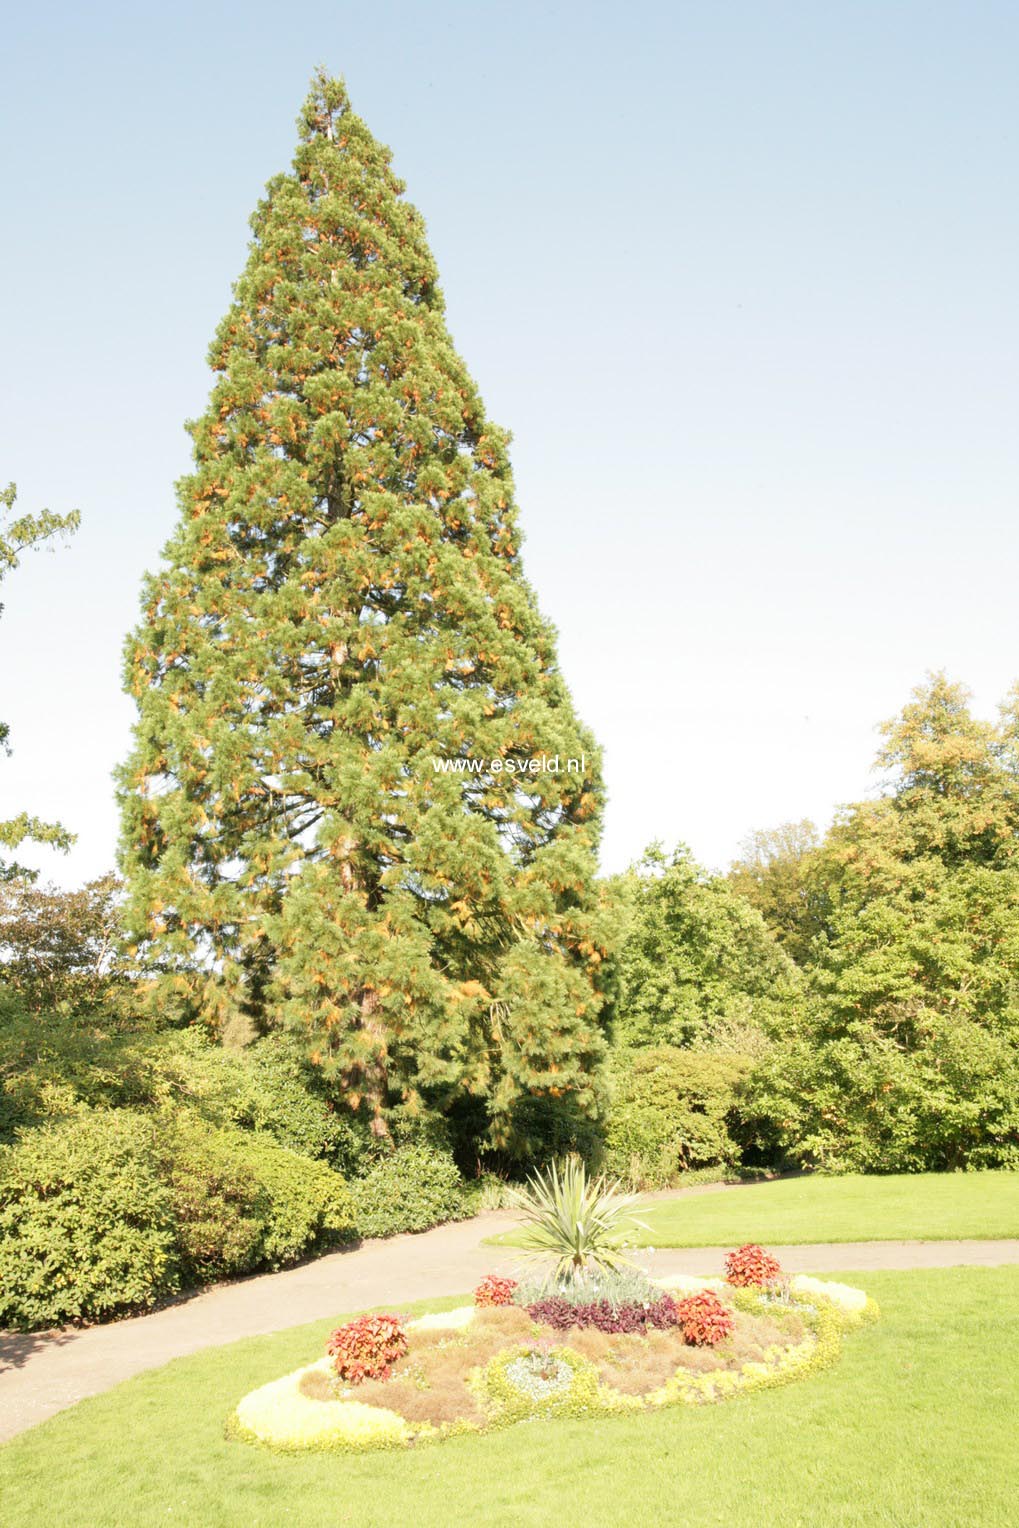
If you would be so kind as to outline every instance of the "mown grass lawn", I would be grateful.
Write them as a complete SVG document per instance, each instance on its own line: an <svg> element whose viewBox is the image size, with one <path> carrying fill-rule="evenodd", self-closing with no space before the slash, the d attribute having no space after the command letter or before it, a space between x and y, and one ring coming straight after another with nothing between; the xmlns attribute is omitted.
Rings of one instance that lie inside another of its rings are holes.
<svg viewBox="0 0 1019 1528"><path fill-rule="evenodd" d="M644 1203L637 1213L648 1229L635 1228L632 1240L635 1245L658 1247L732 1246L752 1241L769 1245L878 1240L934 1240L1019 1238L1019 1172L986 1171L969 1173L831 1177L811 1176L737 1187L670 1200ZM499 1244L514 1245L515 1233L491 1239Z"/></svg>
<svg viewBox="0 0 1019 1528"><path fill-rule="evenodd" d="M631 1524L737 1528L890 1525L902 1528L1013 1528L1019 1489L1014 1420L1019 1402L1019 1267L850 1275L882 1304L883 1322L850 1337L838 1368L790 1387L704 1409L679 1409L635 1417L518 1426L505 1432L388 1454L280 1456L223 1440L223 1419L243 1392L319 1353L328 1324L322 1323L209 1351L137 1378L56 1418L0 1449L0 1514L5 1528L138 1528L177 1523L192 1528L324 1528L339 1524L448 1528L449 1523L573 1528Z"/></svg>

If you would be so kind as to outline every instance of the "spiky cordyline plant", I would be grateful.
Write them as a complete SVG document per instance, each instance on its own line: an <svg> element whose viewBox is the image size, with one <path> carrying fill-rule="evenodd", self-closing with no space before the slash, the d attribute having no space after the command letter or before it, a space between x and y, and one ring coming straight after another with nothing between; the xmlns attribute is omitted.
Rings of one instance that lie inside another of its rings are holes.
<svg viewBox="0 0 1019 1528"><path fill-rule="evenodd" d="M524 1227L522 1245L529 1254L553 1259L555 1277L573 1281L581 1280L592 1268L616 1268L630 1263L621 1250L626 1236L641 1224L631 1213L636 1196L622 1193L619 1184L602 1176L591 1178L582 1159L574 1156L531 1175L523 1188L510 1191L511 1205L520 1212Z"/></svg>

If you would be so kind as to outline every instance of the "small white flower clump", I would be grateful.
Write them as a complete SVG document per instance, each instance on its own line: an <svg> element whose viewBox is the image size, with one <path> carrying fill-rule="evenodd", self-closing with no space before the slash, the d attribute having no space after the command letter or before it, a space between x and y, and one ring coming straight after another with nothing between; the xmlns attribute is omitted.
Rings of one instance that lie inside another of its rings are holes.
<svg viewBox="0 0 1019 1528"><path fill-rule="evenodd" d="M654 1282L670 1293L691 1294L706 1290L718 1293L725 1290L729 1287L724 1280L718 1277L700 1276L678 1273L657 1278Z"/></svg>
<svg viewBox="0 0 1019 1528"><path fill-rule="evenodd" d="M791 1280L790 1288L797 1294L818 1295L824 1297L845 1310L856 1313L863 1310L867 1303L867 1296L865 1292L857 1288L836 1282L823 1280L802 1274L796 1274Z"/></svg>
<svg viewBox="0 0 1019 1528"><path fill-rule="evenodd" d="M515 1390L538 1402L570 1389L574 1377L572 1367L561 1360L541 1353L528 1353L511 1362L505 1369L506 1378Z"/></svg>
<svg viewBox="0 0 1019 1528"><path fill-rule="evenodd" d="M471 1306L462 1306L446 1311L425 1315L407 1323L407 1329L430 1330L459 1330L468 1326L475 1314L475 1308Z"/></svg>

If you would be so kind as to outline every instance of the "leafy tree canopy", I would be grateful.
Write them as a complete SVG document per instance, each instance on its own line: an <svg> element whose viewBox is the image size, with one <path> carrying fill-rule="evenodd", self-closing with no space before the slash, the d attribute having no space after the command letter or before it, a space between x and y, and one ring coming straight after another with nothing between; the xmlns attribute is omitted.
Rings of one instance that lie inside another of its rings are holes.
<svg viewBox="0 0 1019 1528"><path fill-rule="evenodd" d="M810 878L821 928L810 948L810 981L814 995L794 1044L765 1059L754 1092L761 1111L772 1113L792 1154L840 1170L902 1170L1019 1163L1019 760L1016 691L1007 698L994 725L972 717L966 689L936 673L917 689L899 717L885 724L878 763L884 777L880 796L844 809L823 844L811 853Z"/></svg>
<svg viewBox="0 0 1019 1528"><path fill-rule="evenodd" d="M14 515L17 495L16 484L10 483L0 494L0 582L17 567L22 553L59 535L68 534L77 528L81 518L77 510L60 516L46 509L35 514ZM27 813L21 813L0 822L0 848L15 850L25 842L45 843L66 851L74 837L58 824L48 823ZM33 879L37 873L0 855L0 882L17 877ZM0 752L9 753L9 725L0 720Z"/></svg>
<svg viewBox="0 0 1019 1528"><path fill-rule="evenodd" d="M751 1036L782 1031L803 986L795 965L776 942L758 911L742 898L724 878L708 875L681 845L669 858L660 845L653 845L642 862L621 881L629 908L627 930L620 954L615 1036L624 1045L686 1045L724 1041L741 1050L757 1042Z"/></svg>
<svg viewBox="0 0 1019 1528"><path fill-rule="evenodd" d="M816 873L826 889L823 934L814 953L814 979L836 1025L863 1019L910 1045L914 1015L924 1008L956 1012L996 1027L1013 1028L1017 1017L1015 984L1019 975L1019 764L1014 693L1005 704L997 726L973 718L967 691L938 673L916 691L900 716L882 727L884 741L876 762L886 775L881 796L844 810L817 856Z"/></svg>
<svg viewBox="0 0 1019 1528"><path fill-rule="evenodd" d="M110 874L69 892L19 878L0 883L0 978L22 1007L31 1012L91 1013L114 1001L115 988L124 980L118 906L119 882Z"/></svg>
<svg viewBox="0 0 1019 1528"><path fill-rule="evenodd" d="M805 819L780 825L777 829L753 832L742 844L740 856L730 867L728 878L735 891L759 911L780 944L797 963L804 964L809 960L811 942L820 929L818 888L811 874L814 853L821 839L813 822Z"/></svg>

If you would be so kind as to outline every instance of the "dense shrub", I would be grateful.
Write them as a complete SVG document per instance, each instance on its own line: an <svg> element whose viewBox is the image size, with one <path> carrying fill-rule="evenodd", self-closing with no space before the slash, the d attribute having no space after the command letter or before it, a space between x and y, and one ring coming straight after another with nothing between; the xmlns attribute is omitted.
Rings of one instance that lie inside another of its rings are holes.
<svg viewBox="0 0 1019 1528"><path fill-rule="evenodd" d="M606 1134L606 1166L610 1172L640 1187L667 1187L682 1171L718 1165L728 1168L738 1161L739 1149L729 1129L737 1108L737 1087L751 1065L746 1058L733 1054L659 1046L617 1053L614 1063L613 1099Z"/></svg>
<svg viewBox="0 0 1019 1528"><path fill-rule="evenodd" d="M596 1166L600 1160L603 1145L601 1127L570 1094L558 1097L524 1096L515 1103L511 1117L507 1144L498 1151L489 1153L492 1162L513 1176L521 1176L533 1168L535 1162L546 1162L575 1155Z"/></svg>
<svg viewBox="0 0 1019 1528"><path fill-rule="evenodd" d="M177 1241L185 1274L189 1282L203 1282L252 1270L260 1262L264 1223L268 1217L268 1206L243 1150L244 1137L239 1146L230 1132L211 1127L198 1117L183 1116L168 1122L156 1137L160 1166L171 1195Z"/></svg>
<svg viewBox="0 0 1019 1528"><path fill-rule="evenodd" d="M528 1306L529 1313L536 1322L562 1331L572 1327L593 1328L608 1333L643 1333L650 1328L667 1329L676 1325L679 1318L676 1303L669 1294L661 1294L651 1303L630 1302L614 1305L605 1299L584 1303L575 1303L560 1296L552 1296Z"/></svg>
<svg viewBox="0 0 1019 1528"><path fill-rule="evenodd" d="M352 1182L358 1231L364 1237L381 1237L403 1232L420 1231L439 1223L464 1217L469 1211L463 1181L451 1157L423 1145L407 1145L398 1148L372 1166L365 1176Z"/></svg>
<svg viewBox="0 0 1019 1528"><path fill-rule="evenodd" d="M677 1319L686 1343L696 1346L715 1346L730 1335L734 1327L734 1317L732 1311L711 1291L705 1290L681 1299L677 1305Z"/></svg>
<svg viewBox="0 0 1019 1528"><path fill-rule="evenodd" d="M0 987L0 1140L13 1142L21 1130L75 1114L83 1105L131 1107L144 1102L137 1087L136 1038L123 1035L116 1017L104 1014L31 1013L12 990Z"/></svg>
<svg viewBox="0 0 1019 1528"><path fill-rule="evenodd" d="M518 1282L510 1278L488 1273L482 1279L474 1292L474 1302L476 1306L484 1307L510 1306L513 1302L513 1295Z"/></svg>
<svg viewBox="0 0 1019 1528"><path fill-rule="evenodd" d="M392 1365L407 1352L408 1346L406 1331L399 1317L389 1314L363 1316L334 1330L327 1343L327 1353L333 1360L338 1378L349 1384L357 1384L367 1380L383 1380L389 1378Z"/></svg>
<svg viewBox="0 0 1019 1528"><path fill-rule="evenodd" d="M317 1073L289 1036L269 1035L242 1049L227 1049L211 1040L203 1031L193 1028L141 1038L138 1067L140 1102L160 1106L186 1106L219 1124L232 1124L271 1135L282 1145L309 1157L334 1158L345 1140L344 1125L322 1094Z"/></svg>
<svg viewBox="0 0 1019 1528"><path fill-rule="evenodd" d="M81 1114L27 1133L17 1146L0 1148L0 1325L25 1330L80 1320L97 1320L150 1304L179 1287L179 1274L172 1194L160 1177L150 1120L126 1111Z"/></svg>
<svg viewBox="0 0 1019 1528"><path fill-rule="evenodd" d="M471 1215L508 1208L512 1202L513 1185L506 1178L493 1172L483 1171L476 1176L465 1180L464 1188Z"/></svg>
<svg viewBox="0 0 1019 1528"><path fill-rule="evenodd" d="M305 1156L323 1158L340 1168L351 1131L346 1119L334 1109L324 1095L320 1076L291 1036L273 1034L260 1039L237 1056L242 1069L235 1099L230 1103L229 1116L237 1125L269 1133L281 1144Z"/></svg>
<svg viewBox="0 0 1019 1528"><path fill-rule="evenodd" d="M896 1173L992 1168L1019 1168L1019 1034L996 1033L959 1010L948 1015L903 1007L900 1027L886 1036L857 1024L846 1034L832 1038L832 1021L819 1001L810 1008L811 1028L775 1050L747 1081L744 1109L760 1135L771 1129L792 1161L835 1173ZM905 1046L898 1033L907 1026L918 1033L916 1043Z"/></svg>
<svg viewBox="0 0 1019 1528"><path fill-rule="evenodd" d="M71 1320L97 1320L151 1304L179 1287L293 1261L302 1255L356 1236L352 1196L341 1178L326 1165L285 1149L267 1135L214 1125L187 1110L175 1115L119 1109L79 1109L74 1115L25 1132L15 1145L0 1148L0 1324L29 1329Z"/></svg>
<svg viewBox="0 0 1019 1528"><path fill-rule="evenodd" d="M251 1134L243 1137L245 1158L268 1203L268 1217L263 1229L260 1261L271 1267L280 1266L302 1255L351 1240L358 1234L356 1203L350 1187L324 1162L310 1160L282 1147L265 1135Z"/></svg>
<svg viewBox="0 0 1019 1528"><path fill-rule="evenodd" d="M779 1261L757 1244L746 1244L725 1256L726 1281L735 1287L764 1287L780 1277L781 1269Z"/></svg>
<svg viewBox="0 0 1019 1528"><path fill-rule="evenodd" d="M240 1051L223 1049L199 1029L157 1031L139 1022L130 1024L113 1014L28 1013L16 995L0 993L0 1138L12 1139L17 1130L74 1112L81 1107L193 1111L215 1124L234 1124L271 1135L283 1145L308 1156L337 1160L353 1131L318 1089L318 1076L287 1037L269 1036Z"/></svg>
<svg viewBox="0 0 1019 1528"><path fill-rule="evenodd" d="M353 1199L344 1181L325 1164L289 1151L266 1134L210 1125L196 1115L166 1119L159 1136L161 1163L171 1189L182 1257L189 1275L200 1281L245 1272L259 1266L278 1267L312 1251L350 1239L356 1234Z"/></svg>

